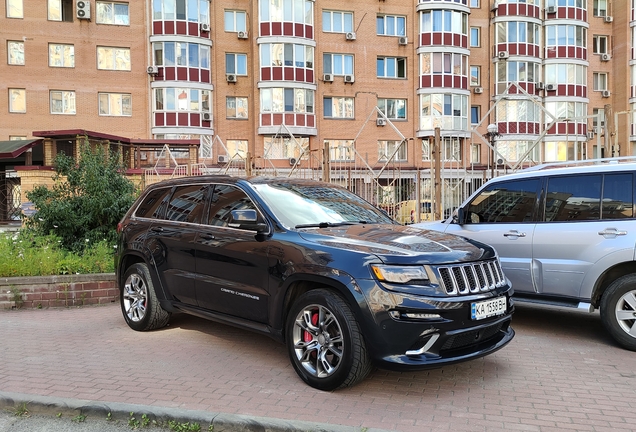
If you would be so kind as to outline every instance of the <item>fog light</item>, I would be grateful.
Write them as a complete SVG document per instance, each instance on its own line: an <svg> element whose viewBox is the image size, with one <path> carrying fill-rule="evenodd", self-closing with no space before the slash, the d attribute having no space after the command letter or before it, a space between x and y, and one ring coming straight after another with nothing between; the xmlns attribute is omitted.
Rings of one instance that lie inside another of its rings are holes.
<svg viewBox="0 0 636 432"><path fill-rule="evenodd" d="M438 314L415 313L404 313L403 316L409 319L436 319L440 318L440 315Z"/></svg>

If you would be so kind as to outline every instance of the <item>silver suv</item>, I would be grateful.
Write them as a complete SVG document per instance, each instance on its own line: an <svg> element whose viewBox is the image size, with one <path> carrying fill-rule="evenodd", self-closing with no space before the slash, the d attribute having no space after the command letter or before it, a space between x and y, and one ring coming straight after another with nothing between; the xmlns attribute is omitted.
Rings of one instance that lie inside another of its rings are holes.
<svg viewBox="0 0 636 432"><path fill-rule="evenodd" d="M562 306L577 307L591 312L599 308L603 324L618 343L629 350L636 351L636 238L635 185L636 163L624 163L619 159L591 161L571 167L555 164L547 164L490 180L465 201L448 220L417 224L415 226L459 235L493 245L499 254L504 272L513 284L515 300Z"/></svg>

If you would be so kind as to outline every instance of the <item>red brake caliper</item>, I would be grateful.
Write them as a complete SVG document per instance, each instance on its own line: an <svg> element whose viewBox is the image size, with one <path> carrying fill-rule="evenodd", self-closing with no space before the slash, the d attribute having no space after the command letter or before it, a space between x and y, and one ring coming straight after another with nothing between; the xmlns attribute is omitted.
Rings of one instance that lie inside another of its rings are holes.
<svg viewBox="0 0 636 432"><path fill-rule="evenodd" d="M310 334L306 329L303 334L303 338L304 342L310 342L313 338L311 334ZM317 325L318 323L318 313L313 313L311 318L311 322L313 325Z"/></svg>

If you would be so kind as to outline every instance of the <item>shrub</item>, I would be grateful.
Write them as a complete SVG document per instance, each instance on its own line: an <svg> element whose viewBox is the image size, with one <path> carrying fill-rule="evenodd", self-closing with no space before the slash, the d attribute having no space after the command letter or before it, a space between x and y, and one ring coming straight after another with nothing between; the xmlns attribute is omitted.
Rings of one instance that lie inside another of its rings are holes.
<svg viewBox="0 0 636 432"><path fill-rule="evenodd" d="M116 237L116 226L134 200L136 191L133 183L122 174L123 167L119 160L119 154L104 150L102 146L92 148L85 142L81 148L78 162L71 157L61 154L55 159L55 182L51 190L45 186L38 186L26 194L27 198L34 203L36 213L25 221L27 229L40 236L55 235L60 241L61 248L71 251L80 252L93 245L103 241L114 244Z"/></svg>

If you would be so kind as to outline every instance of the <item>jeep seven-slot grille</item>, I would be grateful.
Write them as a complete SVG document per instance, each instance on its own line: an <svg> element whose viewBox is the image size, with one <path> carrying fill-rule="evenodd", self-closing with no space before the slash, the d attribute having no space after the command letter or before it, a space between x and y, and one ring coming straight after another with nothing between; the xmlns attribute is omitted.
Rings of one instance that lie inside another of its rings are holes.
<svg viewBox="0 0 636 432"><path fill-rule="evenodd" d="M452 295L459 295L489 291L501 286L506 282L498 259L474 263L458 264L438 267L441 283L447 294Z"/></svg>

